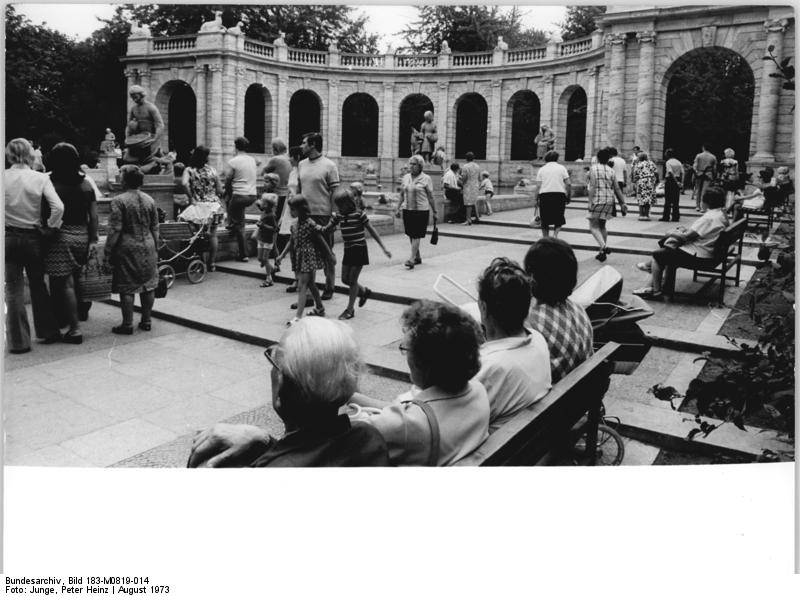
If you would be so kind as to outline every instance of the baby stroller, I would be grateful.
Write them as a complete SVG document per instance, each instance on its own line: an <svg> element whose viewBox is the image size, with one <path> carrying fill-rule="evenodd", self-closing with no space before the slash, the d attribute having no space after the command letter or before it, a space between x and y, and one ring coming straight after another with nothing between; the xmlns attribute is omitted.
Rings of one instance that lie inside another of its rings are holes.
<svg viewBox="0 0 800 596"><path fill-rule="evenodd" d="M177 222L169 222L160 225L159 268L159 276L166 279L168 288L172 286L176 275L185 273L190 283L197 284L205 279L207 268L202 254L208 250L210 230L213 224L218 224L222 218L221 207L218 203L201 202L192 204L179 214Z"/></svg>

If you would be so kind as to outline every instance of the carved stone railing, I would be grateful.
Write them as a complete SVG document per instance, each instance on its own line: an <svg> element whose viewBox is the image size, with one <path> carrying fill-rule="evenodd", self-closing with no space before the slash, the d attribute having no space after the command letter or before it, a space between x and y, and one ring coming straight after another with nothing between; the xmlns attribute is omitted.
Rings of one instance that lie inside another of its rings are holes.
<svg viewBox="0 0 800 596"><path fill-rule="evenodd" d="M180 36L176 36L159 38L152 38L152 48L154 52L160 52L181 51L195 48L196 42L196 35L184 35Z"/></svg>
<svg viewBox="0 0 800 596"><path fill-rule="evenodd" d="M280 40L272 44L246 38L242 35L224 31L167 37L133 37L128 39L128 56L140 56L152 53L206 52L216 50L233 51L279 62L286 62L327 67L372 70L376 69L397 70L428 69L481 69L509 65L514 66L575 56L602 49L602 34L598 32L592 36L566 42L551 42L546 46L512 50L497 48L491 51L432 54L364 54L340 52L335 46L328 51L310 50L288 47Z"/></svg>
<svg viewBox="0 0 800 596"><path fill-rule="evenodd" d="M493 64L493 52L475 52L473 53L466 53L452 54L452 67L465 67L488 66Z"/></svg>
<svg viewBox="0 0 800 596"><path fill-rule="evenodd" d="M324 65L328 63L328 52L322 51L288 48L288 61L293 62L308 64Z"/></svg>
<svg viewBox="0 0 800 596"><path fill-rule="evenodd" d="M343 53L341 55L341 66L360 68L386 68L387 60L387 56L385 55L359 54Z"/></svg>
<svg viewBox="0 0 800 596"><path fill-rule="evenodd" d="M591 51L593 42L591 37L584 38L573 40L566 42L561 42L559 45L558 55L561 57L566 57Z"/></svg>
<svg viewBox="0 0 800 596"><path fill-rule="evenodd" d="M401 69L424 68L436 68L438 65L438 54L412 54L410 55L398 54L394 56L394 68Z"/></svg>
<svg viewBox="0 0 800 596"><path fill-rule="evenodd" d="M244 44L244 51L253 54L269 58L273 58L275 55L275 47L271 44L266 43L254 40L245 39Z"/></svg>
<svg viewBox="0 0 800 596"><path fill-rule="evenodd" d="M547 55L547 47L540 47L538 48L532 48L517 50L510 50L505 52L505 62L508 64L513 64L540 61L546 59Z"/></svg>

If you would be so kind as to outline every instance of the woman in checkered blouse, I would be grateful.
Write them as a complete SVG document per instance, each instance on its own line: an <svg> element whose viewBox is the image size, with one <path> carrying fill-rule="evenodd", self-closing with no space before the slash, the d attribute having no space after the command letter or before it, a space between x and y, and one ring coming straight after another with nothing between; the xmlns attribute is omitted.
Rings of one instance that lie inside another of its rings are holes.
<svg viewBox="0 0 800 596"><path fill-rule="evenodd" d="M589 172L588 196L589 200L588 215L590 231L600 247L600 251L595 258L602 262L606 260L607 256L611 251L607 244L606 220L613 218L615 214L614 203L615 199L619 202L621 213L624 217L628 211L613 170L607 163L612 154L607 147L597 152L597 163L592 165Z"/></svg>

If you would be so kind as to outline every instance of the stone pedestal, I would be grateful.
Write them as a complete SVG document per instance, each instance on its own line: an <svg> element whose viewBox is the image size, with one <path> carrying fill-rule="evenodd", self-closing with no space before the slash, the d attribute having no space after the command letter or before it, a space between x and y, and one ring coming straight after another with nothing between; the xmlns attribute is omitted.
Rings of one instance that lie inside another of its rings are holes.
<svg viewBox="0 0 800 596"><path fill-rule="evenodd" d="M114 154L101 154L98 159L98 165L97 169L104 170L107 174L107 180L116 180L117 176L119 173L119 168L117 164L117 156Z"/></svg>
<svg viewBox="0 0 800 596"><path fill-rule="evenodd" d="M363 183L366 189L375 190L377 187L377 178L376 174L367 173L364 177Z"/></svg>

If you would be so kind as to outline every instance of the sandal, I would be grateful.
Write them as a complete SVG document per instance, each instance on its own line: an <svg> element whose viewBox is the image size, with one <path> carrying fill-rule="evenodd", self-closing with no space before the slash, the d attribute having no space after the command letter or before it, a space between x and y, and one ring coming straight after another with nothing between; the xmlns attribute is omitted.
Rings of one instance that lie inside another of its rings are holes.
<svg viewBox="0 0 800 596"><path fill-rule="evenodd" d="M602 250L594 257L599 261L602 262L606 261L607 257L606 253Z"/></svg>
<svg viewBox="0 0 800 596"><path fill-rule="evenodd" d="M151 321L142 321L138 324L138 328L144 331L151 331Z"/></svg>
<svg viewBox="0 0 800 596"><path fill-rule="evenodd" d="M633 291L632 294L640 298L647 300L661 300L663 296L663 292L656 292L650 287L644 287Z"/></svg>
<svg viewBox="0 0 800 596"><path fill-rule="evenodd" d="M122 335L133 335L133 327L126 325L120 325L112 328L112 333Z"/></svg>
<svg viewBox="0 0 800 596"><path fill-rule="evenodd" d="M652 273L652 267L650 262L641 262L636 264L636 268L641 271L648 273Z"/></svg>
<svg viewBox="0 0 800 596"><path fill-rule="evenodd" d="M260 285L261 288L265 288L273 286L273 282L269 281L263 281Z"/></svg>
<svg viewBox="0 0 800 596"><path fill-rule="evenodd" d="M415 265L413 261L409 260L405 262L404 265L407 269L414 269Z"/></svg>
<svg viewBox="0 0 800 596"><path fill-rule="evenodd" d="M338 319L341 320L348 320L354 318L354 313L351 309L346 309L339 315Z"/></svg>

